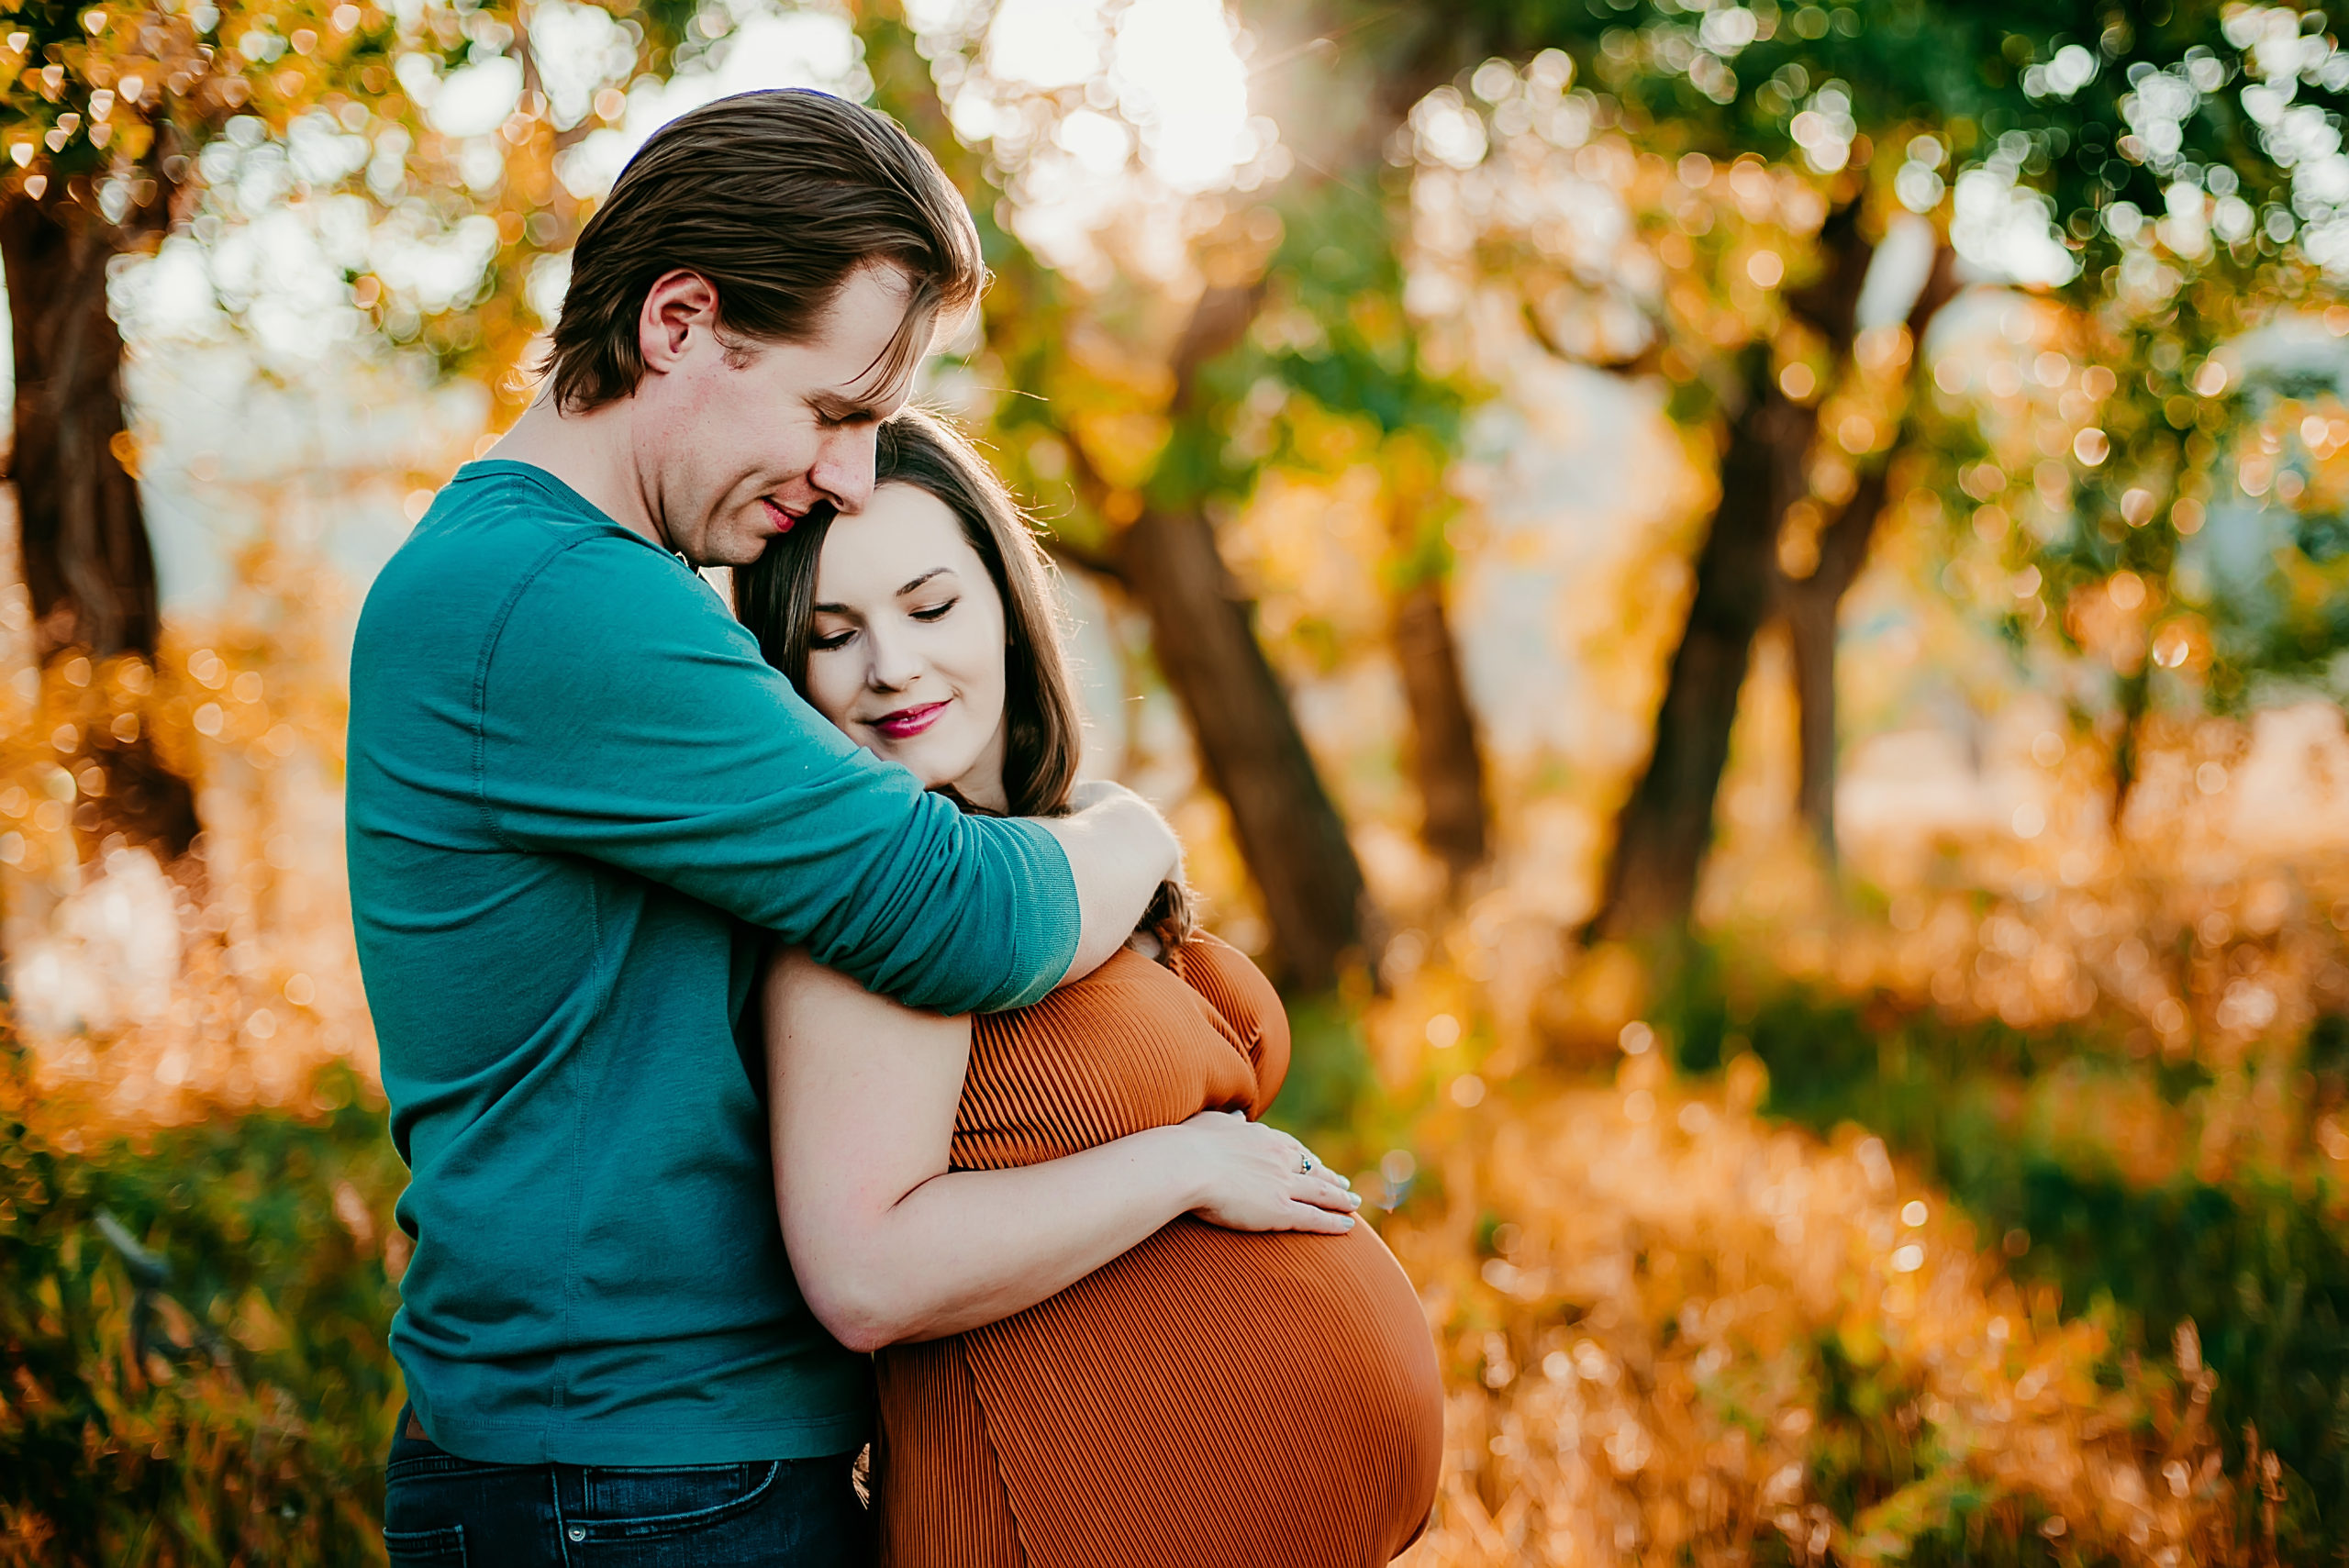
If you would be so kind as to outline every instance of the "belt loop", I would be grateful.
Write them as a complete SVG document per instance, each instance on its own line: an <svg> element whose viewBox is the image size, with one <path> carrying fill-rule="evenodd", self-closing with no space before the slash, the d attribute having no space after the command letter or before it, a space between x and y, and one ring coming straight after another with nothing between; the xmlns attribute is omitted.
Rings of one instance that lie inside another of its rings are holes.
<svg viewBox="0 0 2349 1568"><path fill-rule="evenodd" d="M555 1543L560 1561L566 1565L573 1561L572 1547L584 1542L584 1528L566 1516L570 1513L584 1514L585 1510L574 1497L571 1508L566 1508L566 1473L577 1473L573 1467L552 1463L548 1466L551 1493L552 1500Z"/></svg>

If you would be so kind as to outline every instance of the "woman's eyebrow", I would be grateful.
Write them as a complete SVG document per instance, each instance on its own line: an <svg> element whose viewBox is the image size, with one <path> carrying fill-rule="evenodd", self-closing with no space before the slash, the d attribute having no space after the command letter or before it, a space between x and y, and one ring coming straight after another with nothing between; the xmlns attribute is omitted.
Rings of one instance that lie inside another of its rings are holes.
<svg viewBox="0 0 2349 1568"><path fill-rule="evenodd" d="M941 566L930 570L906 583L896 592L900 597L912 593L939 577L954 575L952 567ZM855 613L850 606L837 603L818 602L812 606L812 613L852 616Z"/></svg>

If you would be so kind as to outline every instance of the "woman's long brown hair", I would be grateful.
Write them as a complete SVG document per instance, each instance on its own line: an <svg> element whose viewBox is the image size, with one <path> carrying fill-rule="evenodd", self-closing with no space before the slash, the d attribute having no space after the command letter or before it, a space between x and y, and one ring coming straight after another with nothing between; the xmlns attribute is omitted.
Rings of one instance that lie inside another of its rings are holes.
<svg viewBox="0 0 2349 1568"><path fill-rule="evenodd" d="M1007 628L1004 785L1010 816L1048 817L1066 814L1081 756L1083 723L1066 654L1064 628L1052 584L1052 566L1022 513L996 473L967 440L935 415L909 406L878 428L874 486L896 483L920 488L949 508L985 566L1003 604ZM819 562L835 513L821 506L769 545L760 562L733 573L735 613L758 641L763 655L805 697ZM1193 896L1179 882L1163 884L1142 922L1169 952L1197 930Z"/></svg>

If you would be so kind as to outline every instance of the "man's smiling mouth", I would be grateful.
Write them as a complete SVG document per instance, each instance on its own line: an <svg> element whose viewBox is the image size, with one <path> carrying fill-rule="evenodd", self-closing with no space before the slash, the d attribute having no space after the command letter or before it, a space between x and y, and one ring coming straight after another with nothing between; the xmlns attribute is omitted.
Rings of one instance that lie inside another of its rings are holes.
<svg viewBox="0 0 2349 1568"><path fill-rule="evenodd" d="M805 514L792 512L770 497L761 497L761 503L778 534L788 533L801 519Z"/></svg>

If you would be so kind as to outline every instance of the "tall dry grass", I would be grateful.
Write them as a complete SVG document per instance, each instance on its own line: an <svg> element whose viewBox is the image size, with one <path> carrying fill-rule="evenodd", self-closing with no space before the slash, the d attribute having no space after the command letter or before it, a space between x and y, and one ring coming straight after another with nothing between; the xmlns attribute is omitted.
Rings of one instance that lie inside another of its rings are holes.
<svg viewBox="0 0 2349 1568"><path fill-rule="evenodd" d="M1433 1528L1405 1560L1413 1568L1520 1563L1887 1562L1922 1556L1998 1561L2043 1543L2056 1558L2178 1566L2243 1561L2260 1542L2237 1540L2238 1496L2204 1416L2212 1383L2190 1330L2179 1336L2173 1367L2143 1366L2117 1352L2110 1324L2098 1317L2064 1318L2050 1293L2020 1290L1936 1194L1904 1177L1877 1140L1853 1133L1829 1144L1756 1116L1763 1070L1742 1057L1711 1094L1675 1085L1652 1053L1630 1062L1614 1089L1519 1085L1433 1119L1413 1193L1383 1232L1421 1290L1448 1375L1446 1462Z"/></svg>

